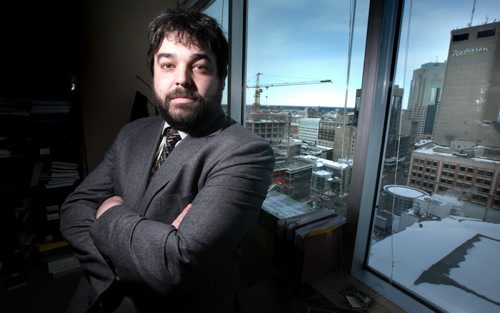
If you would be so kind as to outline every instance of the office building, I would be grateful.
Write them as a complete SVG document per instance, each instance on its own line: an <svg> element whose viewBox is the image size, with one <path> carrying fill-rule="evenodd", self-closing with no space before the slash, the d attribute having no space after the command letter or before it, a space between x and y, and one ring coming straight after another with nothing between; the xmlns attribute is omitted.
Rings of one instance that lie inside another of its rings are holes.
<svg viewBox="0 0 500 313"><path fill-rule="evenodd" d="M319 127L321 119L319 118L301 118L299 121L299 139L302 140L308 144L316 145L318 141L319 129Z"/></svg>
<svg viewBox="0 0 500 313"><path fill-rule="evenodd" d="M446 66L447 63L433 62L424 64L418 69L414 70L411 85L408 102L408 108L407 119L411 121L416 121L417 125L416 134L413 134L416 140L427 139L432 139L433 135L436 113L436 111L440 104Z"/></svg>
<svg viewBox="0 0 500 313"><path fill-rule="evenodd" d="M456 198L460 201L464 201L491 208L500 209L500 161L494 161L487 158L457 153L451 148L437 145L432 145L413 151L411 159L408 185L431 193L435 193L452 196ZM474 149L469 152L473 153Z"/></svg>
<svg viewBox="0 0 500 313"><path fill-rule="evenodd" d="M500 21L456 30L452 30L441 103L437 115L437 121L434 139L437 144L450 147L454 141L464 141L476 145L491 147L500 147L500 48Z"/></svg>

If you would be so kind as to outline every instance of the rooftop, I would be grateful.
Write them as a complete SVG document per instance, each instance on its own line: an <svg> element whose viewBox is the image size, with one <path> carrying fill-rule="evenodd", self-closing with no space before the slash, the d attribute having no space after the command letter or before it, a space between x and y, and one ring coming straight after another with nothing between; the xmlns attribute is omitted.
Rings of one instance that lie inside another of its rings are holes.
<svg viewBox="0 0 500 313"><path fill-rule="evenodd" d="M433 145L428 146L415 150L416 153L445 156L447 157L459 159L463 159L463 156L461 156L455 151L448 147L433 144ZM480 162L499 164L500 166L500 161L479 156L471 157L469 159ZM480 146L476 146L473 150L488 149L488 147Z"/></svg>
<svg viewBox="0 0 500 313"><path fill-rule="evenodd" d="M500 305L500 294L497 287L500 283L500 274L497 263L500 258L500 225L459 217L451 216L440 221L428 221L415 224L372 245L369 265L405 287L451 312L498 312ZM390 254L395 257L389 259Z"/></svg>
<svg viewBox="0 0 500 313"><path fill-rule="evenodd" d="M402 185L387 185L383 187L385 191L389 192L400 197L413 198L413 199L425 196L430 196L427 192L414 188Z"/></svg>
<svg viewBox="0 0 500 313"><path fill-rule="evenodd" d="M307 162L311 162L316 163L317 166L325 166L338 169L344 169L349 167L352 165L348 162L338 162L317 157L309 155L301 155L299 158L306 160Z"/></svg>

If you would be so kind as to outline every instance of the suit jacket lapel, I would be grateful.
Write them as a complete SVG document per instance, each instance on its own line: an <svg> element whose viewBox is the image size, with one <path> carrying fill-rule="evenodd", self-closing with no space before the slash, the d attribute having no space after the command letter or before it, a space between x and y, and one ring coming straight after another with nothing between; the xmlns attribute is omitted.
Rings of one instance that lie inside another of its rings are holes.
<svg viewBox="0 0 500 313"><path fill-rule="evenodd" d="M142 207L138 214L145 215L153 197L168 183L189 160L197 157L197 152L203 150L203 147L210 142L211 138L217 135L226 127L236 122L223 115L211 125L211 126L209 135L197 137L190 135L186 136L172 151L164 163L160 167L155 174L148 185L142 200Z"/></svg>
<svg viewBox="0 0 500 313"><path fill-rule="evenodd" d="M143 196L148 186L150 170L154 161L154 155L156 154L162 134L164 122L164 119L158 119L158 122L153 123L144 131L143 135L139 138L140 142L137 143L137 148L133 151L129 151L129 155L130 165L128 169L130 171L128 177L132 178L126 183L129 184L128 188L133 188L130 190L136 190L136 192L132 193L135 197L131 200L133 207L140 206L142 205Z"/></svg>
<svg viewBox="0 0 500 313"><path fill-rule="evenodd" d="M186 162L195 157L197 152L209 141L206 137L198 138L194 138L190 136L187 136L174 148L168 157L156 172L149 183L145 192L142 202L142 208L140 214L145 215L152 199L178 172L182 168Z"/></svg>

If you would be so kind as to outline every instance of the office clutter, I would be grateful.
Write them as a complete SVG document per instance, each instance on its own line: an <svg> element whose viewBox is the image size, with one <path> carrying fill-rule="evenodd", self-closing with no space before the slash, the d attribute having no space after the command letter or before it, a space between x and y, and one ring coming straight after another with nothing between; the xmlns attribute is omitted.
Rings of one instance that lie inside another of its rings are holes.
<svg viewBox="0 0 500 313"><path fill-rule="evenodd" d="M276 242L275 261L279 264L288 264L293 266L296 272L297 278L300 283L308 282L338 267L340 262L340 249L341 227L346 221L345 217L338 215L333 211L328 209L321 209L282 219L277 221L276 232Z"/></svg>
<svg viewBox="0 0 500 313"><path fill-rule="evenodd" d="M0 99L0 202L2 206L0 224L0 285L7 289L16 289L29 283L30 269L39 267L44 268L48 276L61 275L78 269L79 265L73 257L71 251L59 232L59 209L63 201L85 174L86 166L81 113L77 99L69 96L64 99Z"/></svg>

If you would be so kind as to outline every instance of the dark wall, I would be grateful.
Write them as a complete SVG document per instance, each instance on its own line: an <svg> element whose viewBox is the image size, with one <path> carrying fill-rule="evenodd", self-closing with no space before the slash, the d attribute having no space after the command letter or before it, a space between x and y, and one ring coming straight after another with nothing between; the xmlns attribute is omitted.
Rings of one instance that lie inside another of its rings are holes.
<svg viewBox="0 0 500 313"><path fill-rule="evenodd" d="M77 2L63 1L58 0L29 5L25 2L7 6L4 1L0 9L0 33L2 40L3 55L0 60L0 98L60 98L68 95L73 77L78 77L80 56L81 21Z"/></svg>

